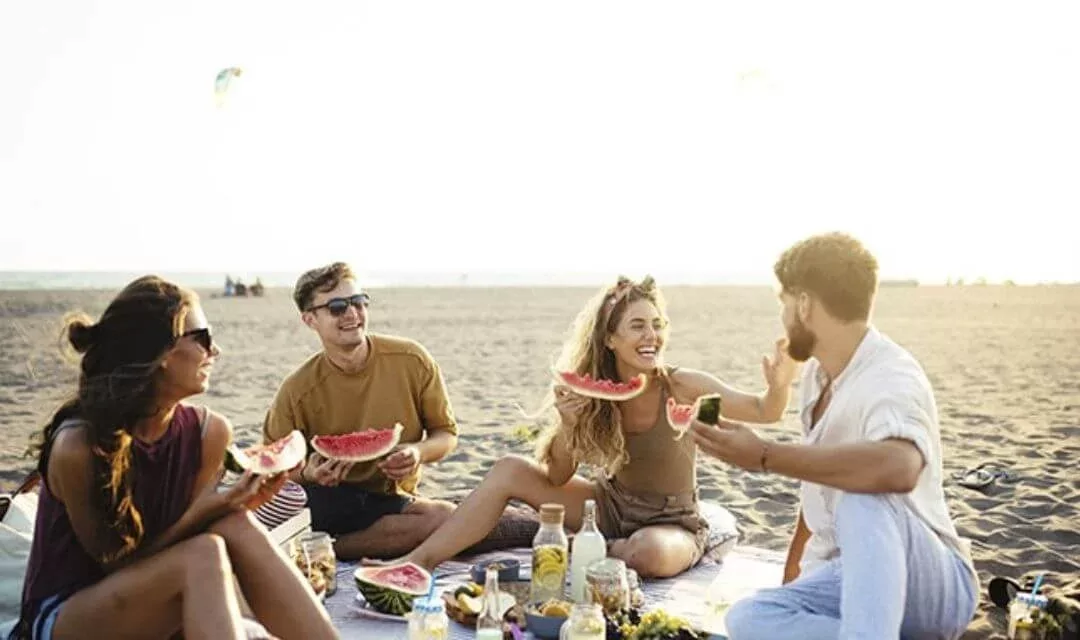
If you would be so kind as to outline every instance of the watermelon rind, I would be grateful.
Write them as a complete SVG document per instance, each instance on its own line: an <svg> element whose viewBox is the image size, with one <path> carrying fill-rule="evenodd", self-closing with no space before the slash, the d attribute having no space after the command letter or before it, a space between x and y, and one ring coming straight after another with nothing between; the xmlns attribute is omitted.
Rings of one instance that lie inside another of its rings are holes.
<svg viewBox="0 0 1080 640"><path fill-rule="evenodd" d="M311 441L312 448L321 455L329 459L351 462L363 462L377 459L386 455L398 444L404 428L400 423L396 423L392 429L364 430L342 435L323 435L315 436ZM361 452L347 452L350 438L356 438L365 434L382 433L390 432L391 437L381 446L376 449L371 449Z"/></svg>
<svg viewBox="0 0 1080 640"><path fill-rule="evenodd" d="M430 573L415 563L405 563L400 565L359 567L354 573L354 579L360 592L371 607L382 613L401 616L411 611L415 598L426 595L430 590L432 578ZM397 585L380 579L380 574L385 575L396 570L411 570L423 577L422 582L413 586Z"/></svg>
<svg viewBox="0 0 1080 640"><path fill-rule="evenodd" d="M290 470L302 462L306 456L306 443L304 435L299 430L293 430L290 434L272 443L250 447L245 450L240 449L235 443L231 443L226 450L224 465L228 471L239 474L249 470L256 475L272 475Z"/></svg>
<svg viewBox="0 0 1080 640"><path fill-rule="evenodd" d="M581 380L582 376L572 372L562 372L556 371L555 376L558 383L568 386L573 392L583 396L602 400L615 401L624 401L636 397L645 391L648 385L648 376L642 373L626 383L597 379Z"/></svg>

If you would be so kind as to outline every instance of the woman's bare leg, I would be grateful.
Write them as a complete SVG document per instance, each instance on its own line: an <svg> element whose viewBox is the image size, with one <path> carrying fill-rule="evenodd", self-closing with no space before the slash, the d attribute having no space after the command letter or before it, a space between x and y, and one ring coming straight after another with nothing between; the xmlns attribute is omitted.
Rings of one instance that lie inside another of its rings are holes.
<svg viewBox="0 0 1080 640"><path fill-rule="evenodd" d="M565 522L568 527L575 530L579 528L582 520L585 499L595 499L596 492L594 483L575 476L564 486L555 486L548 480L545 470L539 463L520 456L508 456L497 461L481 483L457 508L448 520L413 551L399 560L413 562L430 570L484 538L496 525L510 499L519 499L538 509L542 503L560 503L566 507Z"/></svg>
<svg viewBox="0 0 1080 640"><path fill-rule="evenodd" d="M231 581L232 571L224 542L220 536L205 534L194 537L113 573L99 582L76 593L61 605L52 637L59 640L101 637L104 629L112 639L168 637L182 628L185 639L192 640L217 638L242 640L244 636L240 628L240 612Z"/></svg>
<svg viewBox="0 0 1080 640"><path fill-rule="evenodd" d="M672 577L688 570L698 558L698 552L695 536L684 528L674 525L652 525L635 531L629 538L614 540L610 542L608 556L622 559L628 567L633 569L643 578L661 578Z"/></svg>
<svg viewBox="0 0 1080 640"><path fill-rule="evenodd" d="M270 632L284 640L334 638L339 638L325 609L316 598L306 579L288 557L270 538L264 527L256 521L250 512L244 511L227 516L211 526L210 530L224 539L230 560L245 598L256 617Z"/></svg>

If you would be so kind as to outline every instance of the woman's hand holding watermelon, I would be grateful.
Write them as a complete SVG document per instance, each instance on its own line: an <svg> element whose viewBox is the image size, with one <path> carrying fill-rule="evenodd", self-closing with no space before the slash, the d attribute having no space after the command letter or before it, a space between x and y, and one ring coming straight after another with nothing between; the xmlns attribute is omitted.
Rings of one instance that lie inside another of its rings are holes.
<svg viewBox="0 0 1080 640"><path fill-rule="evenodd" d="M564 425L571 425L576 421L578 416L588 403L590 399L573 392L567 385L556 385L553 390L555 397L554 403L557 410Z"/></svg>
<svg viewBox="0 0 1080 640"><path fill-rule="evenodd" d="M257 475L247 470L236 483L224 491L210 490L194 500L188 509L188 517L200 525L200 529L210 525L232 512L245 509L254 510L266 503L281 489L287 479L287 473L279 473L272 476Z"/></svg>

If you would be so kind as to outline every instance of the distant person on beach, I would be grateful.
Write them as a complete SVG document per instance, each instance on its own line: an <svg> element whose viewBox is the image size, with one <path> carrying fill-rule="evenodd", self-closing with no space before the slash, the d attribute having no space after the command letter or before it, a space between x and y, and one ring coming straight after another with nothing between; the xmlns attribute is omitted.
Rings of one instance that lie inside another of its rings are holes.
<svg viewBox="0 0 1080 640"><path fill-rule="evenodd" d="M762 423L779 421L787 405L796 368L778 340L775 355L762 361L768 390L761 394L748 394L724 383L708 373L666 365L663 358L670 329L663 298L651 276L637 283L623 277L591 298L576 319L570 339L565 343L557 369L609 380L628 381L643 373L649 379L645 392L629 400L616 402L583 397L560 384L553 385L551 401L557 417L538 447L538 461L510 454L499 459L478 487L462 503L448 521L414 551L401 559L432 569L484 537L495 525L510 499L518 499L538 509L545 502L565 505L565 525L574 531L581 527L585 500L594 499L598 506L598 526L609 542L609 555L620 558L643 577L675 576L698 563L705 550L709 527L698 511L696 445L691 437L676 438L664 408L669 396L681 404L692 404L699 395L721 393L723 414L737 419ZM600 471L594 480L574 474L583 463Z"/></svg>
<svg viewBox="0 0 1080 640"><path fill-rule="evenodd" d="M404 427L397 450L377 462L351 463L327 460L314 451L292 478L307 490L314 528L336 537L335 550L339 558L390 557L410 551L444 521L453 509L453 504L416 496L422 465L440 461L457 446L457 426L440 368L425 347L410 339L368 332L370 295L362 291L349 265L338 262L303 273L296 283L293 296L303 322L318 335L323 348L287 376L279 388L264 421L264 438L271 442L298 428L309 440L316 435L339 435L367 429L386 429L400 422Z"/></svg>
<svg viewBox="0 0 1080 640"><path fill-rule="evenodd" d="M740 468L801 479L801 505L784 572L784 587L764 590L732 607L725 620L731 639L900 638L952 639L960 637L973 617L978 598L978 583L966 542L959 537L948 512L942 484L942 446L933 390L917 360L871 325L869 320L877 286L877 261L863 245L848 235L833 233L808 238L785 250L775 265L790 356L806 363L800 386L803 445L765 441L744 424L722 421L718 427L694 423L692 433L703 451Z"/></svg>
<svg viewBox="0 0 1080 640"><path fill-rule="evenodd" d="M336 638L331 622L302 575L248 512L270 499L285 482L285 473L271 479L244 474L231 489L217 491L232 425L213 411L183 403L184 399L207 391L212 366L220 353L195 293L151 275L133 280L109 305L98 323L83 315L70 319L65 331L72 347L82 355L77 392L56 413L43 431L38 464L42 485L23 594L21 619L14 638L156 637L241 638L245 635L233 574L259 622L280 638Z"/></svg>

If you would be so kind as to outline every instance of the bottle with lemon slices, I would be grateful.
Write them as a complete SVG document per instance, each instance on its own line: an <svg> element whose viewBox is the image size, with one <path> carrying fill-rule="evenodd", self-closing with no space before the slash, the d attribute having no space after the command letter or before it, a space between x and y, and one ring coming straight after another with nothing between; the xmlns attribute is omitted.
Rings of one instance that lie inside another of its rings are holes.
<svg viewBox="0 0 1080 640"><path fill-rule="evenodd" d="M532 551L532 566L530 592L530 600L534 603L542 603L552 600L563 600L569 558L568 539L563 527L565 510L562 504L546 503L540 507L540 528L533 540Z"/></svg>

